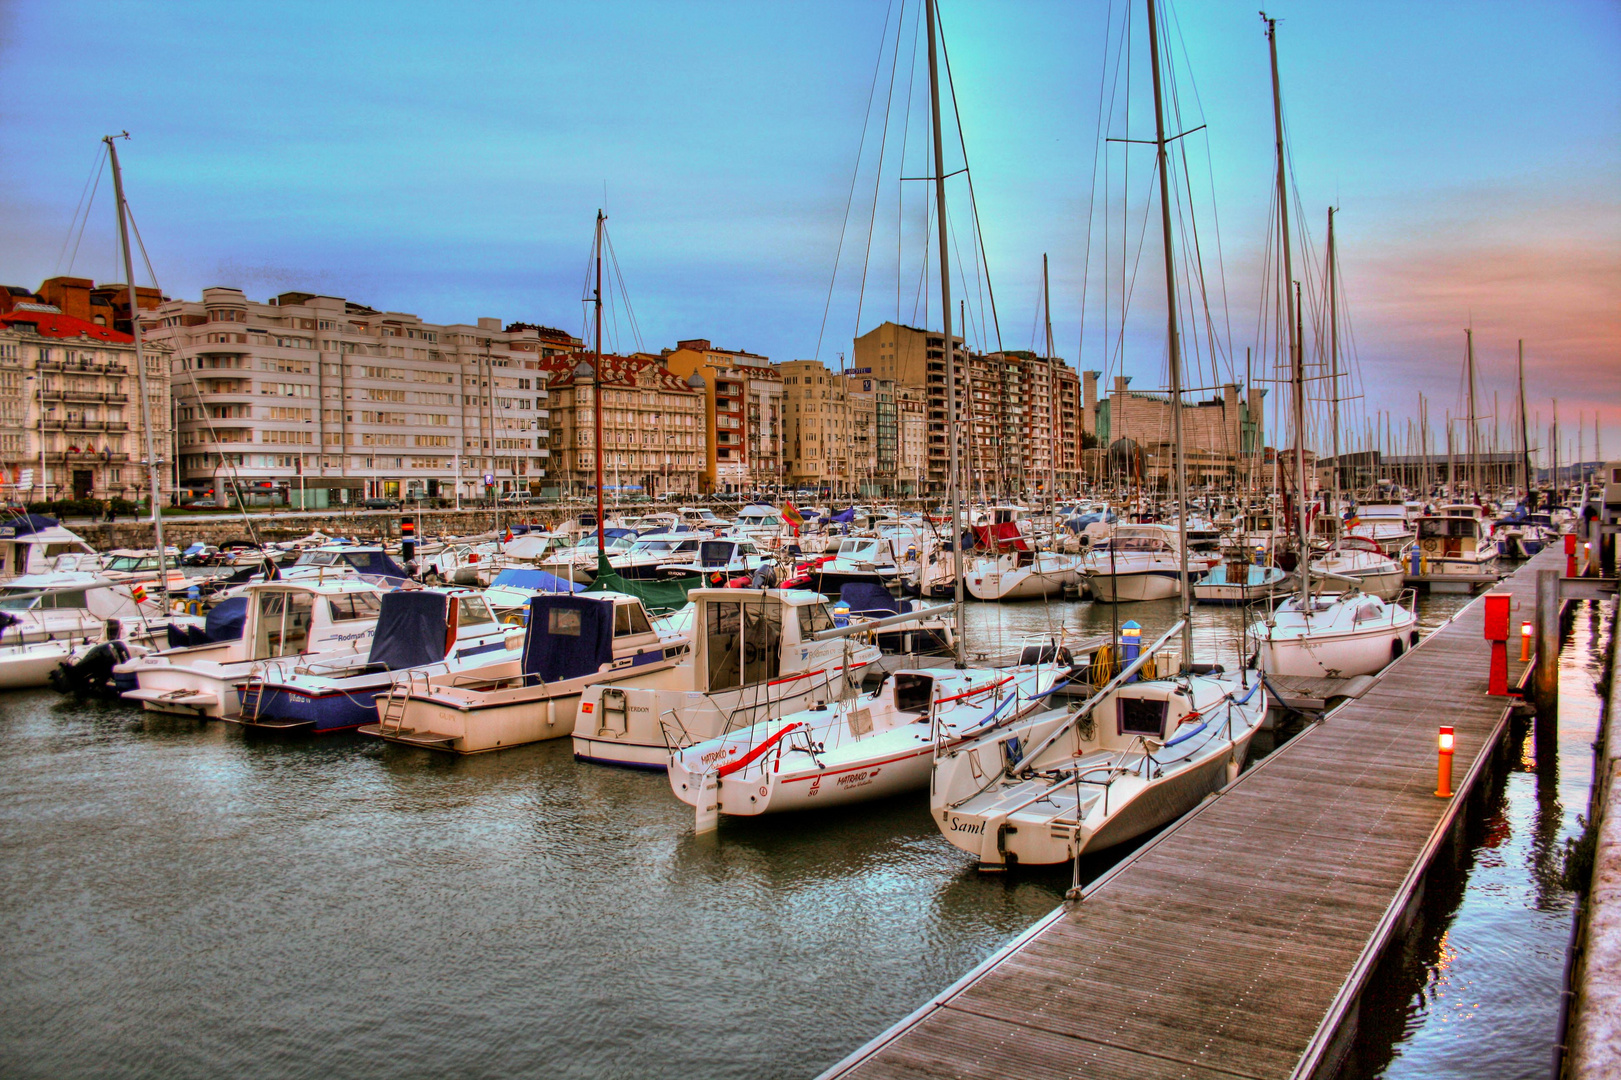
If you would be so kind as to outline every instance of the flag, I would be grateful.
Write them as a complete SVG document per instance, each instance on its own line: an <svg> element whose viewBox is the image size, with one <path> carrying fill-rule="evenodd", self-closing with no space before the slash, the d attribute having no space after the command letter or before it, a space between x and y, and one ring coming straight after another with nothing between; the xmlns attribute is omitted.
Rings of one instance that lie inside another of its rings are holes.
<svg viewBox="0 0 1621 1080"><path fill-rule="evenodd" d="M503 541L509 543L514 539L514 534L510 526L507 530Z"/></svg>
<svg viewBox="0 0 1621 1080"><path fill-rule="evenodd" d="M131 592L132 597L137 604L145 602L147 595L143 584L139 583L135 583L132 587Z"/></svg>
<svg viewBox="0 0 1621 1080"><path fill-rule="evenodd" d="M782 514L785 519L793 525L796 529L804 524L804 517L791 500L784 501Z"/></svg>

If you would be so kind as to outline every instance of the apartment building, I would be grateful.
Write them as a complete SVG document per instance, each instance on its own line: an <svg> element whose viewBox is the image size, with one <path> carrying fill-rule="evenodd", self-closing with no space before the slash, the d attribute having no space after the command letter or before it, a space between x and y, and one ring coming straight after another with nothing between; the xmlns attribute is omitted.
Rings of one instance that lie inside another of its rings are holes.
<svg viewBox="0 0 1621 1080"><path fill-rule="evenodd" d="M854 449L847 379L829 370L826 365L814 360L794 360L778 365L784 387L784 432L786 467L789 484L840 495L850 492Z"/></svg>
<svg viewBox="0 0 1621 1080"><path fill-rule="evenodd" d="M927 403L925 391L918 387L895 386L894 393L896 408L897 442L897 460L895 480L895 493L899 498L919 497L927 489L928 457L927 428Z"/></svg>
<svg viewBox="0 0 1621 1080"><path fill-rule="evenodd" d="M21 289L6 288L10 311L0 316L0 495L22 501L68 498L142 499L149 495L145 429L151 422L154 452L159 462L159 500L167 500L170 435L169 358L163 345L146 348L147 401L142 406L133 337L108 326L69 315Z"/></svg>
<svg viewBox="0 0 1621 1080"><path fill-rule="evenodd" d="M370 498L469 498L539 490L547 477L551 448L544 360L577 349L578 341L558 331L519 322L505 329L497 318L480 318L473 324L429 325L413 314L381 311L343 298L289 291L262 303L249 300L238 288L206 288L200 301L165 301L150 314L147 340L164 345L172 358L180 484L197 492L213 491L222 501L235 483L253 501L318 508Z"/></svg>
<svg viewBox="0 0 1621 1080"><path fill-rule="evenodd" d="M765 356L717 347L707 339L680 340L674 350L664 350L658 359L673 373L686 380L696 375L704 382L707 446L702 485L705 492L752 491L776 486L782 481L782 428L783 378Z"/></svg>
<svg viewBox="0 0 1621 1080"><path fill-rule="evenodd" d="M546 492L569 497L595 494L596 455L595 422L599 399L602 416L603 493L624 495L699 494L707 461L708 386L697 372L683 378L668 370L658 357L603 355L598 376L596 356L581 352L547 358L541 363L549 378L553 475Z"/></svg>

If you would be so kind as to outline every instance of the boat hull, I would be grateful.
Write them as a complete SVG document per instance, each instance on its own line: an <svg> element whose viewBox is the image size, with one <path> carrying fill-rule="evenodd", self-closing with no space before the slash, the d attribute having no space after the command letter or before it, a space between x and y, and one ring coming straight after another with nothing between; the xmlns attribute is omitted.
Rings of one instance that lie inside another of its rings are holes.
<svg viewBox="0 0 1621 1080"><path fill-rule="evenodd" d="M81 641L60 641L32 643L20 646L8 646L0 650L0 689L20 689L49 686L51 672L67 659L75 646L82 643Z"/></svg>
<svg viewBox="0 0 1621 1080"><path fill-rule="evenodd" d="M1352 633L1263 637L1257 647L1258 666L1268 674L1336 679L1376 673L1411 646L1415 622L1409 621L1395 626L1383 625Z"/></svg>
<svg viewBox="0 0 1621 1080"><path fill-rule="evenodd" d="M1145 602L1172 598L1180 594L1180 580L1178 574L1164 571L1143 571L1131 573L1093 574L1088 579L1093 599L1106 603Z"/></svg>

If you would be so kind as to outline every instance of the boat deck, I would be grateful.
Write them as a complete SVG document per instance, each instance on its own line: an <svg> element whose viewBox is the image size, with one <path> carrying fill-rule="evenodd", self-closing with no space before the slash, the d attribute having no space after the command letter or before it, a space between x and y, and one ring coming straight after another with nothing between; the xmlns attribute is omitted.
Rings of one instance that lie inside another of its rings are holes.
<svg viewBox="0 0 1621 1080"><path fill-rule="evenodd" d="M1486 695L1489 650L1482 636L1483 604L1477 601L1389 668L1370 688L1288 743L902 1022L823 1075L868 1080L942 1075L963 1078L1049 1077L1282 1078L1331 1074L1350 1038L1360 989L1385 946L1417 910L1425 868L1457 823L1473 782L1490 762L1509 715L1511 699ZM1562 555L1545 552L1500 584L1516 596L1514 622L1534 611L1536 569L1561 566ZM1437 725L1445 721L1457 731L1453 799L1436 798ZM1511 685L1525 674L1512 642L1508 661Z"/></svg>

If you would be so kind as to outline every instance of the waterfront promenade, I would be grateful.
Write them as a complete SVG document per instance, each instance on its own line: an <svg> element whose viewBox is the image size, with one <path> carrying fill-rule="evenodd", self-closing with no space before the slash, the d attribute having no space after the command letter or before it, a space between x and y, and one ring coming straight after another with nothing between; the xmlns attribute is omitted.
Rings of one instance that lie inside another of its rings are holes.
<svg viewBox="0 0 1621 1080"><path fill-rule="evenodd" d="M1368 691L1266 758L1217 796L1117 866L906 1019L822 1075L826 1078L1127 1076L1289 1078L1331 1075L1354 1034L1360 994L1386 946L1401 936L1419 908L1427 868L1460 839L1467 805L1495 766L1514 699L1487 695L1489 647L1483 639L1483 603L1479 599L1390 667ZM1512 625L1534 618L1536 571L1561 566L1563 556L1550 548L1496 587L1513 595ZM1456 732L1455 796L1436 798L1437 730L1444 723ZM1511 645L1509 683L1519 683L1526 668Z"/></svg>

